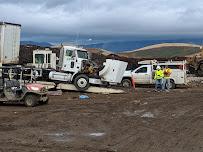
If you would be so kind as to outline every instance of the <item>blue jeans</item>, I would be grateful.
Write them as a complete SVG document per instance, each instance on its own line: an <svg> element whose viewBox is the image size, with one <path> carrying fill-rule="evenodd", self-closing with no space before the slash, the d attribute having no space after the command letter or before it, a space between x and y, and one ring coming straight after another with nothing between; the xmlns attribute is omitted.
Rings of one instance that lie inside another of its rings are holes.
<svg viewBox="0 0 203 152"><path fill-rule="evenodd" d="M162 88L163 84L163 79L156 79L155 84L155 89L157 90L161 90L163 87Z"/></svg>
<svg viewBox="0 0 203 152"><path fill-rule="evenodd" d="M162 90L166 90L164 89L170 90L170 79L168 78L169 79L163 78L162 86Z"/></svg>

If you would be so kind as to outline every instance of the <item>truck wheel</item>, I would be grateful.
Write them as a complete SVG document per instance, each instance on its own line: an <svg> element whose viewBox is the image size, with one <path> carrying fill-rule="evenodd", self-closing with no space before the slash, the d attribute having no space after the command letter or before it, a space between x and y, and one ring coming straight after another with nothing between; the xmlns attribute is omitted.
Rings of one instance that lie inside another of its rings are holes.
<svg viewBox="0 0 203 152"><path fill-rule="evenodd" d="M76 88L80 91L83 91L88 89L90 85L89 82L89 77L83 74L76 76L76 78L74 80L74 84Z"/></svg>
<svg viewBox="0 0 203 152"><path fill-rule="evenodd" d="M175 89L176 88L176 84L175 84L174 80L171 79L170 81L170 85L168 87L166 83L166 86L167 88L171 89Z"/></svg>
<svg viewBox="0 0 203 152"><path fill-rule="evenodd" d="M203 75L203 63L201 63L198 70L197 71L198 76L202 77Z"/></svg>
<svg viewBox="0 0 203 152"><path fill-rule="evenodd" d="M38 101L37 102L37 97L34 95L27 95L24 100L25 106L29 107L33 107L37 105Z"/></svg>
<svg viewBox="0 0 203 152"><path fill-rule="evenodd" d="M128 88L130 88L132 85L132 83L130 79L123 79L121 83L123 87Z"/></svg>

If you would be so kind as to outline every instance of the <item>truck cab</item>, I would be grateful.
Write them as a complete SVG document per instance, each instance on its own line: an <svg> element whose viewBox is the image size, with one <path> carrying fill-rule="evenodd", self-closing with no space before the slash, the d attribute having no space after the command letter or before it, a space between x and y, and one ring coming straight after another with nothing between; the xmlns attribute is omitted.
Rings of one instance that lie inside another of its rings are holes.
<svg viewBox="0 0 203 152"><path fill-rule="evenodd" d="M60 52L59 69L63 71L67 71L71 73L76 73L80 72L82 68L82 64L90 58L89 56L90 56L88 52L85 49L73 46L63 46L60 51Z"/></svg>
<svg viewBox="0 0 203 152"><path fill-rule="evenodd" d="M56 53L54 53L50 50L46 48L45 50L40 50L38 49L33 51L33 61L32 65L36 67L37 68L41 68L46 69L50 68L52 69L56 69L56 61L57 61L56 57Z"/></svg>
<svg viewBox="0 0 203 152"><path fill-rule="evenodd" d="M151 65L143 65L139 67L133 71L132 72L133 79L137 80L136 81L136 83L141 84L152 84L153 82L152 83L153 77L153 70Z"/></svg>
<svg viewBox="0 0 203 152"><path fill-rule="evenodd" d="M49 74L49 79L58 83L59 82L73 83L77 90L83 91L88 89L90 85L116 84L121 82L124 71L125 72L127 65L127 63L122 61L107 59L105 63L103 64L104 68L100 71L98 69L92 62L90 58L90 53L86 50L82 48L75 46L62 46L60 53L59 63L58 67L56 71L51 71Z"/></svg>

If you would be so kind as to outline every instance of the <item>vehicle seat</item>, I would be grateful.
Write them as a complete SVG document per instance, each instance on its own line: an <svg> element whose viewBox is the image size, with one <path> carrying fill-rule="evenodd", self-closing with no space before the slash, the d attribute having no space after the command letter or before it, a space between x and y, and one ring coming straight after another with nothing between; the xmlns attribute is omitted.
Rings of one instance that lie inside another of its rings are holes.
<svg viewBox="0 0 203 152"><path fill-rule="evenodd" d="M5 83L6 90L7 89L11 89L12 92L16 94L18 94L22 92L22 88L19 81L15 80L7 80Z"/></svg>
<svg viewBox="0 0 203 152"><path fill-rule="evenodd" d="M0 78L0 91L3 91L4 85L3 80L4 79Z"/></svg>

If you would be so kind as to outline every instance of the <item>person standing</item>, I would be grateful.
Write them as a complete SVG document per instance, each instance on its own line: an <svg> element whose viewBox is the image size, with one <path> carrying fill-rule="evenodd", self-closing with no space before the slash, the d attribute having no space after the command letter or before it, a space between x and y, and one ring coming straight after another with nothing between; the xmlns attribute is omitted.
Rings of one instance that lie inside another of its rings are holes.
<svg viewBox="0 0 203 152"><path fill-rule="evenodd" d="M164 75L163 71L160 66L157 66L156 69L154 78L155 82L155 87L156 91L158 91L162 90L163 86L162 88L163 84L163 79Z"/></svg>
<svg viewBox="0 0 203 152"><path fill-rule="evenodd" d="M170 89L170 84L171 86L170 82L170 78L172 71L170 68L169 69L167 65L166 65L163 71L164 75L162 87L162 90L166 90L168 92Z"/></svg>

